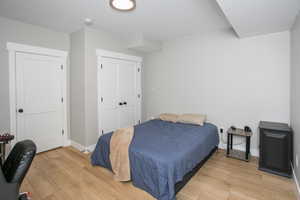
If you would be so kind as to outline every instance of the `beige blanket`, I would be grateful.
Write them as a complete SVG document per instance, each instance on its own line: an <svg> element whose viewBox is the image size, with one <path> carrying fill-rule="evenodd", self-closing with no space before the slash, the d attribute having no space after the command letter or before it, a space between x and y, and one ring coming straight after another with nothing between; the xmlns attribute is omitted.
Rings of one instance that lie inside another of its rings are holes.
<svg viewBox="0 0 300 200"><path fill-rule="evenodd" d="M135 128L132 127L128 128L124 128L116 130L113 134L111 138L110 145L110 158L112 169L114 173L114 179L118 181L129 181L131 176L130 175L130 171L129 150L129 146L133 137L134 133L134 129Z"/></svg>

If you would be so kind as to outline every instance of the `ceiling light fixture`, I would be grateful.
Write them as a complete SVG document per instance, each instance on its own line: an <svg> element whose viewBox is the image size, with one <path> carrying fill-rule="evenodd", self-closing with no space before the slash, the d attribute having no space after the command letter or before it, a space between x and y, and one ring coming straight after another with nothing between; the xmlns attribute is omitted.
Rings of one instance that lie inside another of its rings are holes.
<svg viewBox="0 0 300 200"><path fill-rule="evenodd" d="M114 9L120 11L131 11L135 9L136 7L136 1L134 0L110 0L110 6Z"/></svg>
<svg viewBox="0 0 300 200"><path fill-rule="evenodd" d="M91 26L93 24L93 20L90 18L85 18L84 23L86 24L84 25Z"/></svg>

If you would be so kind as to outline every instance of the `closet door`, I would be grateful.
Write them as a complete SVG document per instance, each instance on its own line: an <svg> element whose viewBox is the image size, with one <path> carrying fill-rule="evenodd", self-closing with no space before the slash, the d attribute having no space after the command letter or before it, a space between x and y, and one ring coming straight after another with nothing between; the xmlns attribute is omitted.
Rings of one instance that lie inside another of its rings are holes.
<svg viewBox="0 0 300 200"><path fill-rule="evenodd" d="M134 62L132 62L120 60L119 65L119 94L120 106L119 113L120 127L128 127L136 124L136 114L135 110L137 105L137 93L136 80L137 64Z"/></svg>
<svg viewBox="0 0 300 200"><path fill-rule="evenodd" d="M63 122L63 105L61 100L62 96L62 71L61 69L62 61L55 57L40 55L21 53L16 53L16 85L17 107L17 140L19 141L28 139L32 140L36 143L38 152L46 151L52 149L63 146L63 138L62 134Z"/></svg>
<svg viewBox="0 0 300 200"><path fill-rule="evenodd" d="M139 123L140 117L140 101L137 100L140 99L138 94L140 91L140 72L139 65L137 62L114 58L103 57L99 57L98 61L99 65L99 69L98 73L99 81L98 91L99 97L99 126L100 134L107 133L115 130L119 128L123 128L133 126Z"/></svg>
<svg viewBox="0 0 300 200"><path fill-rule="evenodd" d="M119 104L118 86L119 88L118 79L118 72L119 60L108 58L103 58L101 64L99 76L100 80L98 88L100 89L99 93L101 97L100 98L100 109L99 113L100 121L100 126L102 129L102 133L107 133L115 130L119 128L119 107L118 102Z"/></svg>

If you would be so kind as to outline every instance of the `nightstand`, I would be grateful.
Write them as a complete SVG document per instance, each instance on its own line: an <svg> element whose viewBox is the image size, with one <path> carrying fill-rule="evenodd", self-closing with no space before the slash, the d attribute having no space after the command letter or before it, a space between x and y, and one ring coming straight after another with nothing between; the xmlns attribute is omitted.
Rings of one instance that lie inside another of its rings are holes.
<svg viewBox="0 0 300 200"><path fill-rule="evenodd" d="M235 129L229 128L227 132L227 157L235 158L240 160L247 161L247 163L250 159L250 144L252 133L253 132L247 132L242 129L237 128ZM242 151L233 149L233 137L236 136L240 136L245 137L246 143L246 147L245 151Z"/></svg>
<svg viewBox="0 0 300 200"><path fill-rule="evenodd" d="M8 134L2 134L4 135L0 135L0 166L2 166L4 164L6 156L6 145L15 138L13 137L15 136Z"/></svg>

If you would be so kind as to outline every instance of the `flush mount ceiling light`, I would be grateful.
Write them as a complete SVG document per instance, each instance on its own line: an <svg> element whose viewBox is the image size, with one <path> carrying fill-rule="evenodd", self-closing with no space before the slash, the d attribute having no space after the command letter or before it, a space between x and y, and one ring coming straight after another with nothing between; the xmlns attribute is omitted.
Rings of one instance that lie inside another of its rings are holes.
<svg viewBox="0 0 300 200"><path fill-rule="evenodd" d="M93 20L90 18L85 18L84 23L85 25L90 26L93 24Z"/></svg>
<svg viewBox="0 0 300 200"><path fill-rule="evenodd" d="M131 11L135 9L136 7L136 1L134 0L110 0L110 6L114 9L120 11Z"/></svg>

